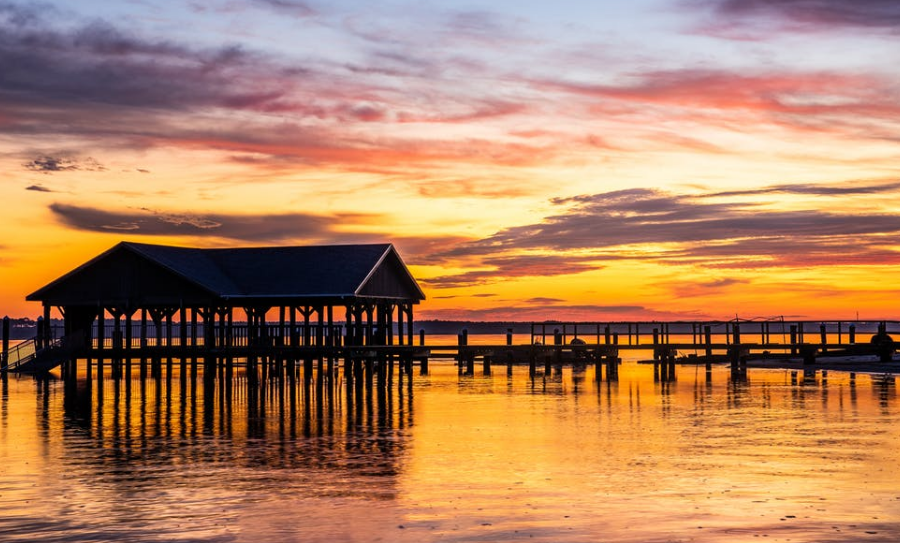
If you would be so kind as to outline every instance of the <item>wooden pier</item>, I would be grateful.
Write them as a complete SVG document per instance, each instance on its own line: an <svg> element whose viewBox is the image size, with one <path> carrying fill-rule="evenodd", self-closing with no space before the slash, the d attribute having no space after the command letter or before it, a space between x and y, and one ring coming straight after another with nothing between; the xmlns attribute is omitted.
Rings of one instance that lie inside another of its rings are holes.
<svg viewBox="0 0 900 543"><path fill-rule="evenodd" d="M211 368L243 366L264 372L301 371L306 375L332 376L342 367L345 375L393 375L394 365L411 377L415 363L426 374L430 359L452 359L462 374L473 374L477 362L489 374L494 365L528 364L531 375L565 365L596 365L598 378L616 379L623 352L642 351L660 379L671 379L678 363L704 364L729 363L738 376L752 358L799 359L809 366L824 356L875 356L884 364L892 359L900 329L899 321L787 321L783 319L753 320L641 322L531 322L528 335L509 333L494 344L471 343L468 331L461 330L455 341L428 343L422 330L416 338L413 308L426 297L391 244L231 249L198 249L123 242L26 297L44 304L35 339L10 348L8 320L4 322L0 372L44 372L61 365L67 374L77 373L81 360L89 371L108 363L114 372L129 371L134 363L143 371L157 371L162 363ZM50 326L53 308L63 317L62 331Z"/></svg>
<svg viewBox="0 0 900 543"><path fill-rule="evenodd" d="M66 336L39 323L39 337L10 349L6 346L0 366L9 371L43 371L61 364L65 375L78 374L80 364L89 372L109 370L115 375L130 374L134 367L143 375L157 373L176 364L195 373L200 366L206 372L243 367L263 375L289 374L332 378L342 372L350 383L355 378L390 383L394 374L411 379L417 366L419 374L427 374L430 360L453 361L462 375L473 375L479 366L484 374L491 374L498 365L511 373L513 366L527 365L532 376L566 366L595 366L597 379L616 380L622 356L641 357L640 361L654 366L654 376L663 381L674 379L676 364L704 365L708 372L713 364L729 364L736 377L746 373L748 362L755 360L781 361L784 366L816 367L824 360L853 357L868 357L867 367L878 368L891 361L896 347L892 337L900 337L900 321L712 321L580 323L540 322L528 324L531 333L514 335L511 329L500 342L470 344L469 332L463 329L452 343L427 343L424 330L400 343L385 340L398 334L366 324L335 322L322 327L316 324L293 324L284 316L277 321L249 323L229 321L210 331L203 324L190 321L141 322L128 328L114 322L94 323L88 334L79 334L79 339L90 338L88 344L66 345ZM8 347L8 331L4 343Z"/></svg>

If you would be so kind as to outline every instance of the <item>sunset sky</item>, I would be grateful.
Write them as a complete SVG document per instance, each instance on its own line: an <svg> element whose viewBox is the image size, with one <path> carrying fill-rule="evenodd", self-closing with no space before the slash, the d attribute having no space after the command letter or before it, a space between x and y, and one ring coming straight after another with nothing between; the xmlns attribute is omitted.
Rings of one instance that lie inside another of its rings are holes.
<svg viewBox="0 0 900 543"><path fill-rule="evenodd" d="M203 247L394 242L429 297L417 311L417 318L614 320L755 317L900 318L900 3L894 0L633 0L629 2L498 0L474 2L315 0L94 1L0 2L0 315L37 316L41 307L24 301L25 295L122 240Z"/></svg>

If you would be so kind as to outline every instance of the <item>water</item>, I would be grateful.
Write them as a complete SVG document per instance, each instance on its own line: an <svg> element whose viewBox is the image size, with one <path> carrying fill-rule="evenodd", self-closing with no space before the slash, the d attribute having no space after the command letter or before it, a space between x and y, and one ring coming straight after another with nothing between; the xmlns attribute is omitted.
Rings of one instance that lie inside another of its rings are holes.
<svg viewBox="0 0 900 543"><path fill-rule="evenodd" d="M377 393L343 383L306 387L303 380L253 380L238 370L232 379L181 376L177 361L170 376L113 380L108 376L68 387L62 381L11 377L2 383L0 413L0 540L7 541L501 541L622 542L717 541L896 541L900 534L900 412L894 379L837 372L793 385L788 371L751 369L747 382L732 382L727 368L715 368L709 383L702 368L679 367L676 383L654 383L651 367L625 362L617 383L596 382L592 368L530 379L527 367L495 367L493 376L460 377L451 364L432 363L430 374Z"/></svg>

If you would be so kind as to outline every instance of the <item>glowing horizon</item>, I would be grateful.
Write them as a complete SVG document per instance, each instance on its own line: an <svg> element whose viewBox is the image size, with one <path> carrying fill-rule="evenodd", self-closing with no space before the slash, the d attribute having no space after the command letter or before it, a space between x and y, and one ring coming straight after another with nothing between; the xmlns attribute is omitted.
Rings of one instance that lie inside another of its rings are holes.
<svg viewBox="0 0 900 543"><path fill-rule="evenodd" d="M0 160L6 176L0 203L0 313L36 317L39 307L24 296L123 240L202 247L393 242L427 294L416 318L486 320L618 320L786 316L793 318L896 318L900 243L900 77L896 72L900 7L878 1L646 0L615 6L584 2L496 2L479 9L448 8L437 2L364 3L350 0L222 0L199 5L154 1L137 4L90 0L72 6L55 0L39 6L23 2L0 3Z"/></svg>

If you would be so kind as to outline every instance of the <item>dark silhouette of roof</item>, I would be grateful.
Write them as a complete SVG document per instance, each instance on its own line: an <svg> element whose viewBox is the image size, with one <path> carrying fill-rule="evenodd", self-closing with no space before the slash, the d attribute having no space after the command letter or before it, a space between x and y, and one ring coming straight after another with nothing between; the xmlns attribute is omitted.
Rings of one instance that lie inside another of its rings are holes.
<svg viewBox="0 0 900 543"><path fill-rule="evenodd" d="M224 299L375 298L399 299L417 302L426 298L392 244L335 245L278 247L202 249L123 242L33 293L26 299L56 303L75 303L81 293L85 303L126 299L138 302L150 292L163 295L167 284L180 292L183 299L187 290L193 295Z"/></svg>

